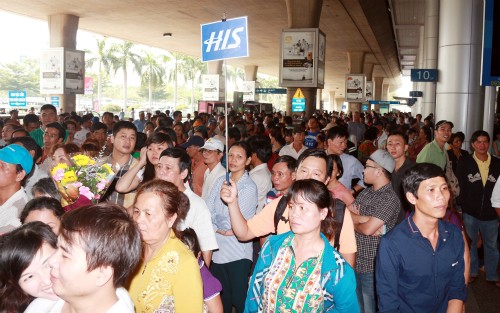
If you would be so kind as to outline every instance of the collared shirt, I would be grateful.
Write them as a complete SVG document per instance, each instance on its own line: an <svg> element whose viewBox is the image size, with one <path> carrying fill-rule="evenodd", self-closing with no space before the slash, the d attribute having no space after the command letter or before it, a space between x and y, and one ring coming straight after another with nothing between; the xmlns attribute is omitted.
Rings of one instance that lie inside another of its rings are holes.
<svg viewBox="0 0 500 313"><path fill-rule="evenodd" d="M181 223L180 228L183 230L189 227L195 231L199 241L201 251L208 251L218 249L217 241L215 235L211 222L211 215L205 202L202 198L197 195L190 189L189 185L185 184L185 189L184 193L188 198L190 203L190 207L185 220Z"/></svg>
<svg viewBox="0 0 500 313"><path fill-rule="evenodd" d="M272 178L271 173L268 168L266 163L262 163L252 169L249 173L250 177L255 183L257 187L258 191L258 202L257 213L265 206L266 198L267 194L272 187Z"/></svg>
<svg viewBox="0 0 500 313"><path fill-rule="evenodd" d="M357 184L363 187L366 187L363 180L364 178L363 171L364 173L364 168L360 161L356 158L349 154L344 153L339 156L342 162L343 170L343 174L339 181L348 189L352 189L352 179L359 179L359 182Z"/></svg>
<svg viewBox="0 0 500 313"><path fill-rule="evenodd" d="M22 225L21 224L19 217L23 209L26 204L30 199L22 186L20 189L12 195L10 197L7 201L0 206L0 235L10 231Z"/></svg>
<svg viewBox="0 0 500 313"><path fill-rule="evenodd" d="M400 209L400 202L390 183L389 183L376 191L371 187L364 189L355 200L355 204L360 207L360 215L374 217L383 221L387 232L391 230L395 225ZM381 237L377 235L365 235L355 231L357 249L356 262L356 273L373 273L375 269L375 258Z"/></svg>
<svg viewBox="0 0 500 313"><path fill-rule="evenodd" d="M460 228L438 219L438 240L435 251L428 239L423 237L413 220L413 213L381 239L376 264L376 286L379 312L428 312L443 313L447 311L448 301L455 299L465 301L467 293L464 277L464 243Z"/></svg>
<svg viewBox="0 0 500 313"><path fill-rule="evenodd" d="M444 170L446 165L447 159L447 152L439 146L435 139L433 141L427 144L421 151L418 155L416 161L418 163L430 163L434 164L438 166Z"/></svg>
<svg viewBox="0 0 500 313"><path fill-rule="evenodd" d="M87 134L91 131L87 128L82 127L82 129L76 132L74 138L73 142L79 146L81 146L83 143L87 138Z"/></svg>
<svg viewBox="0 0 500 313"><path fill-rule="evenodd" d="M252 242L241 243L234 235L228 236L216 233L217 242L219 246L219 250L215 251L212 258L214 263L223 264L243 259L253 260L253 249ZM215 231L220 229L225 231L232 229L228 208L220 197L221 186L225 181L225 176L217 178L207 202L212 218L212 224ZM238 197L238 204L241 212L246 220L255 215L257 204L257 187L246 171L237 183Z"/></svg>
<svg viewBox="0 0 500 313"><path fill-rule="evenodd" d="M136 190L126 193L120 193L115 190L116 183L129 169L137 164L138 160L134 158L130 154L129 160L122 166L117 170L114 178L112 182L103 196L101 201L106 201L110 202L129 208L133 203L136 194ZM113 159L111 154L107 159L106 163L112 164L112 168L116 171L115 165L112 163Z"/></svg>
<svg viewBox="0 0 500 313"><path fill-rule="evenodd" d="M133 123L136 127L138 132L143 132L144 130L145 125L147 122L147 120L140 121L142 120L138 119L133 122Z"/></svg>
<svg viewBox="0 0 500 313"><path fill-rule="evenodd" d="M483 184L483 186L485 186L488 178L490 163L491 165L491 156L488 152L487 155L487 160L485 161L483 161L477 158L475 151L473 154L473 157L477 164L480 172Z"/></svg>
<svg viewBox="0 0 500 313"><path fill-rule="evenodd" d="M43 148L44 144L43 143L43 139L44 133L45 133L41 127L38 128L34 130L29 133L30 137L32 137L39 146Z"/></svg>
<svg viewBox="0 0 500 313"><path fill-rule="evenodd" d="M301 149L297 152L293 146L293 143L283 146L279 153L279 156L288 155L296 159L305 151L307 150L307 147L303 145Z"/></svg>
<svg viewBox="0 0 500 313"><path fill-rule="evenodd" d="M222 165L220 162L210 171L209 167L207 168L204 174L204 180L202 189L202 193L201 197L206 203L210 195L213 188L213 186L216 180L220 177L225 175L226 174L226 170Z"/></svg>

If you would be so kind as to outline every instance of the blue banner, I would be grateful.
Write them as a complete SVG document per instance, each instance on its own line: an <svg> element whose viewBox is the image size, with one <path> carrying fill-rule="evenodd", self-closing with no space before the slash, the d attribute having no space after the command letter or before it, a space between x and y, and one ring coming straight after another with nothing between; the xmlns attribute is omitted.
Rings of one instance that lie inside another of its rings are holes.
<svg viewBox="0 0 500 313"><path fill-rule="evenodd" d="M14 90L16 91L8 91L9 101L9 105L15 107L21 107L21 106L25 107L26 105L26 98L27 94L26 91Z"/></svg>
<svg viewBox="0 0 500 313"><path fill-rule="evenodd" d="M244 57L248 57L248 40L247 17L238 17L240 18L229 19L222 21L205 24L201 25L201 50L202 62L226 59Z"/></svg>
<svg viewBox="0 0 500 313"><path fill-rule="evenodd" d="M255 91L256 94L287 94L287 89L283 88L256 88Z"/></svg>
<svg viewBox="0 0 500 313"><path fill-rule="evenodd" d="M378 104L383 105L396 104L400 104L400 101L381 101L375 100L371 100L367 102L369 102L369 104Z"/></svg>
<svg viewBox="0 0 500 313"><path fill-rule="evenodd" d="M305 111L306 99L304 98L292 98L292 112L301 112Z"/></svg>

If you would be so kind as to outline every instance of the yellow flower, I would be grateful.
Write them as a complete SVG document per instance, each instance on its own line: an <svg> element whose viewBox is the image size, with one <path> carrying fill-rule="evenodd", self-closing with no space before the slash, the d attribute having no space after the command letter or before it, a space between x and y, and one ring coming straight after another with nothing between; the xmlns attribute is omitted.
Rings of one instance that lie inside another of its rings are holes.
<svg viewBox="0 0 500 313"><path fill-rule="evenodd" d="M102 169L105 169L108 174L112 174L114 173L110 165L106 163L102 165Z"/></svg>
<svg viewBox="0 0 500 313"><path fill-rule="evenodd" d="M73 159L74 163L78 166L85 166L90 165L95 163L95 161L87 156L85 155L80 154L73 157Z"/></svg>
<svg viewBox="0 0 500 313"><path fill-rule="evenodd" d="M74 171L72 170L71 170L64 173L64 177L62 178L61 183L64 187L65 186L69 183L77 181L77 177Z"/></svg>
<svg viewBox="0 0 500 313"><path fill-rule="evenodd" d="M64 163L60 163L54 167L51 171L52 176L53 175L60 169L64 169L68 168L68 165Z"/></svg>

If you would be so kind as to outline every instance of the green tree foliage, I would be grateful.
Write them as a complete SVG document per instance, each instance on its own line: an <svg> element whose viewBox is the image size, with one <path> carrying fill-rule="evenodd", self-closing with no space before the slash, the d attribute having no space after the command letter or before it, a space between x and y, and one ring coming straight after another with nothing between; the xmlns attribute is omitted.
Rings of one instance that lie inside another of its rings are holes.
<svg viewBox="0 0 500 313"><path fill-rule="evenodd" d="M20 62L13 62L4 64L0 64L0 90L26 90L28 96L40 96L39 61L39 60L32 58L25 58Z"/></svg>
<svg viewBox="0 0 500 313"><path fill-rule="evenodd" d="M113 44L111 49L112 55L116 58L117 62L114 66L115 74L118 69L121 69L123 72L123 90L124 100L123 107L124 111L127 111L127 105L128 97L127 93L128 77L128 69L130 64L133 70L139 75L141 75L142 64L142 58L139 54L135 52L135 45L130 42L123 42L119 44Z"/></svg>
<svg viewBox="0 0 500 313"><path fill-rule="evenodd" d="M148 100L149 106L152 106L153 100L153 92L164 84L165 69L161 61L161 57L154 54L155 53L144 51L145 56L142 60L142 69L141 86L148 85Z"/></svg>
<svg viewBox="0 0 500 313"><path fill-rule="evenodd" d="M118 67L118 59L113 55L114 51L108 46L106 36L102 39L96 39L96 43L97 51L96 51L90 55L94 55L86 60L86 65L89 69L93 67L96 62L98 66L97 79L97 98L99 103L102 103L102 89L104 86L108 86L104 80L107 76L109 79L110 69Z"/></svg>

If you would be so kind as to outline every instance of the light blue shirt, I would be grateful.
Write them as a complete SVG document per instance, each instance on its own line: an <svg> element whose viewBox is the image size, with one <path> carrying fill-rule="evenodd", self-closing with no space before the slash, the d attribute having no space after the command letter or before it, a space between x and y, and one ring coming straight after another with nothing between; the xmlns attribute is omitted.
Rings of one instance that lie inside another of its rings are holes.
<svg viewBox="0 0 500 313"><path fill-rule="evenodd" d="M343 175L339 180L349 191L352 187L352 180L356 178L361 179L357 184L365 188L364 182L364 178L363 171L364 173L364 168L360 161L356 158L348 154L344 153L339 156L342 162L343 170Z"/></svg>

